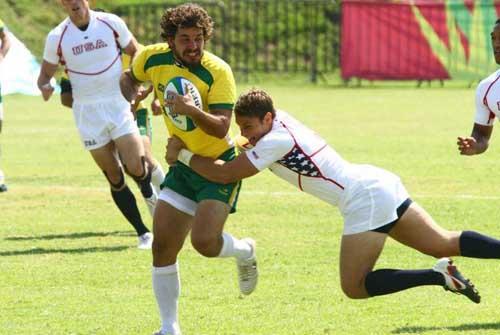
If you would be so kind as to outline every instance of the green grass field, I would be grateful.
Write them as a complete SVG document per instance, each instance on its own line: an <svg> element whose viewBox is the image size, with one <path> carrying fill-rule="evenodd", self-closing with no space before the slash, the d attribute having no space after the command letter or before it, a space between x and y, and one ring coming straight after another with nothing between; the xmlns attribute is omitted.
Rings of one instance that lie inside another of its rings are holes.
<svg viewBox="0 0 500 335"><path fill-rule="evenodd" d="M80 144L70 111L59 106L57 97L45 104L40 97L6 96L4 100L5 120L2 142L2 168L7 176L9 192L0 195L0 334L150 334L160 326L151 286L151 253L138 250L133 232L113 204L104 178ZM475 282L484 300L478 305L436 287L419 288L370 300L354 301L344 297L339 286L338 255L342 221L337 210L293 188L267 172L244 183L237 212L227 221L227 230L239 237L252 236L257 240L261 276L257 290L250 296L243 298L238 293L235 264L232 260L206 259L198 255L187 242L180 256L182 290L180 304L180 320L184 335L289 335L366 334L499 334L498 310L500 299L498 273L500 264L495 261L456 259L460 269ZM451 229L473 229L500 237L500 193L497 186L500 145L494 135L490 150L481 157L461 157L456 151L455 136L469 134L472 125L474 91L470 89L361 88L351 89L271 85L266 86L280 108L286 109L325 137L343 157L353 162L374 164L399 174L415 200L425 207L441 225ZM395 268L430 268L436 261L389 240L377 266ZM155 122L154 153L162 161L166 136L162 121L157 118ZM138 198L145 221L151 227L151 220L142 199Z"/></svg>

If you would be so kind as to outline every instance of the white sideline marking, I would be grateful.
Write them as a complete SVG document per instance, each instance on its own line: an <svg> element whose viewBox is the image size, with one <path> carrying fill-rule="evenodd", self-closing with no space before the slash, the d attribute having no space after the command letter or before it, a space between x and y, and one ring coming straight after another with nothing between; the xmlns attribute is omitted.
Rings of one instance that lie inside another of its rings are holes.
<svg viewBox="0 0 500 335"><path fill-rule="evenodd" d="M414 198L429 199L456 199L461 200L465 199L478 200L500 200L500 195L484 195L462 194L455 194L451 195L447 194L410 194L410 197ZM106 192L110 191L108 187L86 187L88 186L81 187L61 185L55 185L51 186L37 186L36 190L44 190L59 191L70 192L87 191ZM256 195L276 197L281 197L285 196L288 197L301 196L305 192L295 191L249 191L242 189L242 195Z"/></svg>

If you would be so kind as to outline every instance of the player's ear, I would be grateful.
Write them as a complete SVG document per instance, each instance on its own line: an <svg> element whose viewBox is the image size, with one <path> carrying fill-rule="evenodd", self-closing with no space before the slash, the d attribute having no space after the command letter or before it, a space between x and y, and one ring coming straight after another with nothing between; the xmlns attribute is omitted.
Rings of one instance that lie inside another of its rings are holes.
<svg viewBox="0 0 500 335"><path fill-rule="evenodd" d="M267 124L272 123L273 117L271 112L267 112L264 117L264 122Z"/></svg>
<svg viewBox="0 0 500 335"><path fill-rule="evenodd" d="M174 42L174 38L170 36L171 37L167 37L166 40L167 43L170 49L173 50Z"/></svg>

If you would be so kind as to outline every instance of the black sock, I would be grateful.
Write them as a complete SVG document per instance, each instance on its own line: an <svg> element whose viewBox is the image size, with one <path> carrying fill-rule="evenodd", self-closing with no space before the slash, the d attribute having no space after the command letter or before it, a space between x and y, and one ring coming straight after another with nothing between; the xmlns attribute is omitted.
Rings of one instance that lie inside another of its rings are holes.
<svg viewBox="0 0 500 335"><path fill-rule="evenodd" d="M495 239L478 233L473 231L463 231L459 239L461 256L469 257L473 258L492 259L500 259L500 240Z"/></svg>
<svg viewBox="0 0 500 335"><path fill-rule="evenodd" d="M139 236L149 231L147 227L143 223L139 210L137 206L136 200L133 194L127 185L123 190L117 191L111 190L112 197L115 203L125 217L134 228Z"/></svg>
<svg viewBox="0 0 500 335"><path fill-rule="evenodd" d="M445 280L442 274L431 269L427 270L406 270L384 269L369 272L365 279L365 287L370 297L394 293L414 287L426 285L445 285Z"/></svg>
<svg viewBox="0 0 500 335"><path fill-rule="evenodd" d="M148 171L146 175L141 179L140 178L142 177L134 177L134 179L138 185L142 194L144 198L150 198L153 194L153 189L151 183L151 176L152 172L149 168Z"/></svg>

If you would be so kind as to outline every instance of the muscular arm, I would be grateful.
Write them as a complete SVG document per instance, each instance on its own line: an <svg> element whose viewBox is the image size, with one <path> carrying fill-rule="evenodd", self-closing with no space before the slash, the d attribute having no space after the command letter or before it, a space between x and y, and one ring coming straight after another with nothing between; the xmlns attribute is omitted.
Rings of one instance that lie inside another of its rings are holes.
<svg viewBox="0 0 500 335"><path fill-rule="evenodd" d="M41 66L39 76L37 82L38 87L42 93L44 100L47 101L53 93L54 88L50 86L50 81L53 77L57 69L58 65L50 63L44 60Z"/></svg>
<svg viewBox="0 0 500 335"><path fill-rule="evenodd" d="M197 107L190 93L185 94L187 95L173 94L172 93L171 98L165 99L164 103L168 107L173 109L175 113L188 116L195 122L198 127L208 134L220 138L224 138L227 134L229 130L232 112L230 109L213 109L208 113Z"/></svg>
<svg viewBox="0 0 500 335"><path fill-rule="evenodd" d="M0 33L1 46L0 53L0 62L4 59L8 52L10 48L11 44L10 40L8 36L5 32L6 31L3 31L1 32Z"/></svg>
<svg viewBox="0 0 500 335"><path fill-rule="evenodd" d="M140 82L135 79L132 74L130 70L125 70L122 74L120 78L120 87L122 94L125 98L126 100L130 102L135 101L140 86Z"/></svg>
<svg viewBox="0 0 500 335"><path fill-rule="evenodd" d="M232 111L223 109L213 109L210 113L206 113L196 108L196 111L192 114L190 116L196 124L199 127L206 133L213 136L220 138L224 138L229 131L231 119Z"/></svg>
<svg viewBox="0 0 500 335"><path fill-rule="evenodd" d="M123 47L123 52L130 56L133 59L137 51L139 46L137 41L134 36L132 38L128 45L124 48Z"/></svg>
<svg viewBox="0 0 500 335"><path fill-rule="evenodd" d="M222 184L226 184L233 183L239 180L250 177L260 172L248 158L246 154L241 154L233 160L225 162L221 160L215 160L211 158L195 155L186 149L184 142L176 136L172 136L168 140L165 157L168 165L175 165L179 161L189 166L199 174L211 181Z"/></svg>
<svg viewBox="0 0 500 335"><path fill-rule="evenodd" d="M196 172L210 181L223 184L232 183L257 174L259 171L244 154L237 156L234 160L225 162L221 160L217 160L193 154L185 149L185 144L177 136L172 136L168 141L165 159L169 165L174 165L178 161L188 165ZM186 154L191 157L186 157Z"/></svg>
<svg viewBox="0 0 500 335"><path fill-rule="evenodd" d="M457 143L459 151L461 155L471 155L480 154L486 151L489 145L489 140L491 137L493 126L487 126L474 123L473 129L470 137L458 137Z"/></svg>
<svg viewBox="0 0 500 335"><path fill-rule="evenodd" d="M196 155L192 157L189 166L196 172L211 181L218 183L225 184L232 183L257 174L259 171L250 161L245 154L241 154L232 161L225 162L220 160L214 161L213 159Z"/></svg>

